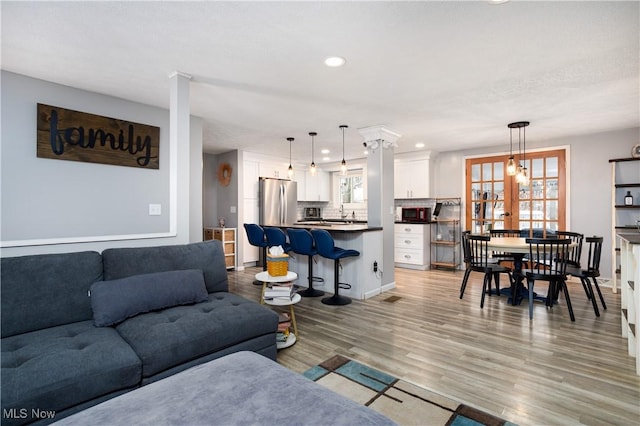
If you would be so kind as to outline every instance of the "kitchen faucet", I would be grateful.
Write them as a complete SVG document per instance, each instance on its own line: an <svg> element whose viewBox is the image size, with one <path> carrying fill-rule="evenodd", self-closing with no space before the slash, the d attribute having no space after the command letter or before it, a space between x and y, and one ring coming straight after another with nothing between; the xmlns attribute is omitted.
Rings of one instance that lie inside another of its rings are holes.
<svg viewBox="0 0 640 426"><path fill-rule="evenodd" d="M341 218L342 219L346 219L347 215L348 214L344 213L344 207L342 203L339 210Z"/></svg>

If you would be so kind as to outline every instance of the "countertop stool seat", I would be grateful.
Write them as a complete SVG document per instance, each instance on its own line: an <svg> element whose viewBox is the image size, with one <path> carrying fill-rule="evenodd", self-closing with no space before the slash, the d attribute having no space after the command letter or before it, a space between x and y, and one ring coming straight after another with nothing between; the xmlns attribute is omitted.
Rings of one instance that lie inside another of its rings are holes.
<svg viewBox="0 0 640 426"><path fill-rule="evenodd" d="M249 243L252 245L260 248L262 252L263 271L267 271L266 258L266 251L268 246L264 229L260 225L256 224L249 224L245 223L244 226L247 236ZM262 285L262 282L254 279L253 284L256 285Z"/></svg>
<svg viewBox="0 0 640 426"><path fill-rule="evenodd" d="M345 249L339 247L335 247L334 239L328 231L321 229L313 229L311 232L314 238L316 247L320 256L334 260L334 295L326 298L322 299L322 303L329 305L346 305L352 303L349 297L339 295L339 288L351 288L351 284L339 282L339 274L340 262L342 258L359 256L361 254L357 250Z"/></svg>
<svg viewBox="0 0 640 426"><path fill-rule="evenodd" d="M312 235L307 229L298 229L288 228L287 232L292 251L297 254L308 256L308 288L297 293L304 297L318 297L324 295L324 291L313 288L313 282L324 282L323 278L313 276L313 270L314 256L318 254L317 248L314 245L314 240Z"/></svg>
<svg viewBox="0 0 640 426"><path fill-rule="evenodd" d="M264 229L265 234L267 243L267 247L281 246L285 253L291 252L291 246L286 240L286 234L281 228L273 226L265 226Z"/></svg>

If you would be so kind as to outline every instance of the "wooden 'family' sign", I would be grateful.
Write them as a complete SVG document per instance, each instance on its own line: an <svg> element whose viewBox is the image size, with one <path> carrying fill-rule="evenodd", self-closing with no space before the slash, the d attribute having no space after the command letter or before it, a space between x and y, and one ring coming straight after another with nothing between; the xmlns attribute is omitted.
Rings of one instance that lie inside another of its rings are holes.
<svg viewBox="0 0 640 426"><path fill-rule="evenodd" d="M136 123L42 104L37 104L37 157L145 168L154 169L159 169L159 127Z"/></svg>

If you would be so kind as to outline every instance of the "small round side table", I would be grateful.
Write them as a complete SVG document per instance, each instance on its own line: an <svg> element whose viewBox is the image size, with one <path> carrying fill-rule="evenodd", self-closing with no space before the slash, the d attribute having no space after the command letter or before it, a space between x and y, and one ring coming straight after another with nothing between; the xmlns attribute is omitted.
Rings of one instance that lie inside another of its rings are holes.
<svg viewBox="0 0 640 426"><path fill-rule="evenodd" d="M294 294L291 300L281 299L271 299L265 300L264 295L266 288L269 283L283 283L295 281L298 277L297 273L290 271L285 276L272 276L267 271L263 271L256 274L255 279L262 282L263 284L260 301L261 304L267 304L273 306L289 306L290 317L293 328L293 333L290 333L286 341L282 342L277 342L277 348L280 349L286 348L293 345L297 341L298 337L297 325L293 306L301 300L301 297L298 293Z"/></svg>

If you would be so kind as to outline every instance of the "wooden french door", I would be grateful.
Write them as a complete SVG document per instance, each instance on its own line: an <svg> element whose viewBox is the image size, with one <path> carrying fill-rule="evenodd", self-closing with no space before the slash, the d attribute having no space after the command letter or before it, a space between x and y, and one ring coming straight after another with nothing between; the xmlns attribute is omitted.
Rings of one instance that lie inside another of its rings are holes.
<svg viewBox="0 0 640 426"><path fill-rule="evenodd" d="M506 175L507 155L468 159L466 161L466 228L474 233L485 233L492 229L512 229L538 231L543 234L550 231L565 230L566 216L566 173L565 150L555 150L526 153L526 160L519 162L527 167L530 179L529 185L518 184L513 176Z"/></svg>

